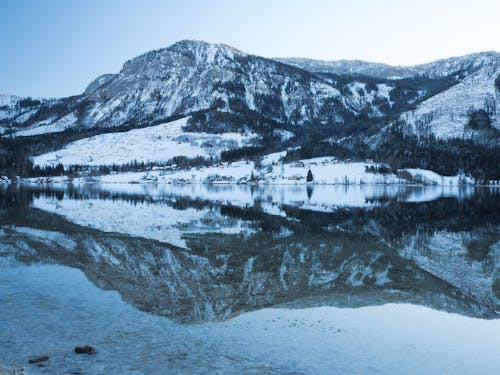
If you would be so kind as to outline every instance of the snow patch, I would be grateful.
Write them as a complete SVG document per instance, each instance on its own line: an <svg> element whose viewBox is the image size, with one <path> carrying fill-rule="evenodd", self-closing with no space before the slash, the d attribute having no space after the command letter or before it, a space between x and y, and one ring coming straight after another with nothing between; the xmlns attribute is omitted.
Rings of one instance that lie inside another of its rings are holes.
<svg viewBox="0 0 500 375"><path fill-rule="evenodd" d="M117 133L110 133L99 135L69 143L61 149L32 158L35 165L54 165L61 163L65 166L76 164L94 166L102 165L125 164L135 161L140 162L166 162L177 156L185 156L191 158L199 156L207 158L211 157L218 158L223 150L242 147L255 141L257 137L254 133L243 134L235 133L225 133L220 135L205 133L197 133L185 132L181 129L186 125L188 117L175 121L159 125Z"/></svg>

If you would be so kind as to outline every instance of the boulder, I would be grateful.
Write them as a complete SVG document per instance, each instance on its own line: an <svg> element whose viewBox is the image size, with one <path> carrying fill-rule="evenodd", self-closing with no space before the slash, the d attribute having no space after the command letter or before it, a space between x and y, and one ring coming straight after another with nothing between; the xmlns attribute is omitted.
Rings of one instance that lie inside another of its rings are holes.
<svg viewBox="0 0 500 375"><path fill-rule="evenodd" d="M76 346L74 350L76 354L89 354L89 355L97 353L95 347L88 345L84 345L82 346Z"/></svg>

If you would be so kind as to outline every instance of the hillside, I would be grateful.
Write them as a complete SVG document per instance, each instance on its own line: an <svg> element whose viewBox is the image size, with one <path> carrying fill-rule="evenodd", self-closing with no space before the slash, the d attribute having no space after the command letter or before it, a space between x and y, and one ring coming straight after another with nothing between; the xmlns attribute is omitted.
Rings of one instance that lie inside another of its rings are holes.
<svg viewBox="0 0 500 375"><path fill-rule="evenodd" d="M51 164L71 152L74 164L93 165L110 165L105 153L119 146L125 156L112 162L123 163L136 159L164 163L178 156L220 159L256 158L274 152L289 150L288 160L325 156L361 160L371 159L390 164L394 170L402 167L431 169L441 174L451 175L463 171L483 180L500 179L498 158L500 143L500 54L489 52L448 59L411 67L396 67L359 61L326 62L303 59L270 59L247 54L227 45L185 40L166 48L149 52L127 61L118 74L105 74L95 79L80 95L56 99L37 99L0 95L0 154L6 155L0 166L0 174L27 173L31 167L24 160L30 156L41 165ZM183 118L184 122L163 136L161 125ZM89 160L89 148L98 156ZM8 170L11 164L17 165L17 171Z"/></svg>

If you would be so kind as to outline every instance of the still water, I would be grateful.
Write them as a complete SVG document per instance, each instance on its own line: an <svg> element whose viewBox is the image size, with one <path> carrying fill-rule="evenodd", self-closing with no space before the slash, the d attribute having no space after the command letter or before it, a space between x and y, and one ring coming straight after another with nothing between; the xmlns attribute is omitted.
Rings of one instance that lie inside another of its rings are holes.
<svg viewBox="0 0 500 375"><path fill-rule="evenodd" d="M32 374L303 373L495 373L500 366L500 191L493 189L465 189L436 187L354 186L116 185L77 186L0 186L0 365L25 369ZM93 344L98 350L94 356L77 356L72 351L76 345ZM29 357L47 354L50 358L43 368L27 364Z"/></svg>

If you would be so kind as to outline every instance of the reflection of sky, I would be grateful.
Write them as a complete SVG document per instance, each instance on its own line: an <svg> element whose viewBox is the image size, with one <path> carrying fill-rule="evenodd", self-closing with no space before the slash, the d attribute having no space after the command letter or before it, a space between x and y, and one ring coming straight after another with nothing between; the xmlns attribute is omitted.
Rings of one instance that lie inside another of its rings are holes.
<svg viewBox="0 0 500 375"><path fill-rule="evenodd" d="M440 58L487 50L500 50L500 24L497 19L500 12L500 2L496 0L453 0L433 1L361 0L357 1L325 0L254 0L250 1L216 0L211 1L195 0L172 1L94 0L81 1L49 0L0 1L0 28L2 55L0 62L0 92L36 96L61 96L81 93L89 82L101 74L117 72L125 61L146 51L164 47L182 39L198 39L228 44L250 53L271 57L288 57L297 56L330 60L347 59L359 59L396 64L414 64Z"/></svg>

